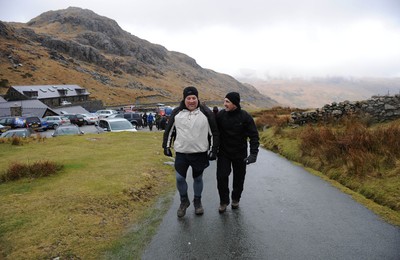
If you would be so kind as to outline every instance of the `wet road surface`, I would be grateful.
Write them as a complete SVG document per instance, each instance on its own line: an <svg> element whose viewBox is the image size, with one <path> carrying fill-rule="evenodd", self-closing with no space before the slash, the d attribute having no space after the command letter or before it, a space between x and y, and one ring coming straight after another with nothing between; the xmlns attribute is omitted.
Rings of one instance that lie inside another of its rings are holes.
<svg viewBox="0 0 400 260"><path fill-rule="evenodd" d="M215 162L211 163L204 173L203 205L205 212L203 216L195 216L193 202L188 209L185 217L178 219L175 212L179 206L179 196L176 192L173 204L165 216L158 231L144 253L141 259L393 259L400 260L400 228L388 224L363 206L354 201L350 196L339 191L328 183L309 173L302 168L271 152L261 149L257 163L248 167L244 189L239 209L233 210L229 207L223 215L218 213L219 197L216 189ZM188 174L189 196L193 199L192 176Z"/></svg>

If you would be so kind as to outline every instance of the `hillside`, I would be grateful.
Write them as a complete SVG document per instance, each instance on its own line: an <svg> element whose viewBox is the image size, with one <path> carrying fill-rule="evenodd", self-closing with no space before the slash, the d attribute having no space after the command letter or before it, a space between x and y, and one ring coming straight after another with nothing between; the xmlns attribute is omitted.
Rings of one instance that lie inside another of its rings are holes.
<svg viewBox="0 0 400 260"><path fill-rule="evenodd" d="M301 108L318 108L322 107L326 104L331 104L332 102L353 101L365 100L370 98L375 95L400 94L400 78L354 78L332 77L321 78L303 79L299 78L291 79L273 79L267 80L243 78L239 79L242 82L246 82L254 86L263 94L270 97L285 106Z"/></svg>
<svg viewBox="0 0 400 260"><path fill-rule="evenodd" d="M245 107L272 107L278 103L261 93L251 85L245 85L228 75L218 73L209 69L205 69L198 65L194 59L182 53L170 51L160 45L150 43L121 29L115 21L106 17L100 16L90 10L72 7L63 10L51 11L42 14L27 23L10 23L0 22L0 94L4 94L10 85L21 85L76 84L88 89L92 98L101 99L107 105L126 104L133 103L138 104L156 102L173 102L181 100L183 88L189 85L194 85L198 87L201 101L221 101L228 91L237 91L241 93Z"/></svg>

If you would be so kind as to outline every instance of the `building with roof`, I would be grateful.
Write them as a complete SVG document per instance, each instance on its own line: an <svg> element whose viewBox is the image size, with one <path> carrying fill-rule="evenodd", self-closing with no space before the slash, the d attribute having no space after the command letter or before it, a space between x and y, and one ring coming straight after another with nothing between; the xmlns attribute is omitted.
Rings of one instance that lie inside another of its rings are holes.
<svg viewBox="0 0 400 260"><path fill-rule="evenodd" d="M36 85L32 86L11 86L4 97L8 101L31 100L39 100L46 105L50 107L56 107L60 106L64 102L71 102L72 104L76 102L84 102L88 100L90 93L86 89L81 87L77 85Z"/></svg>
<svg viewBox="0 0 400 260"><path fill-rule="evenodd" d="M16 107L20 107L22 112L21 116L37 116L41 118L45 116L56 115L58 115L58 113L50 108L40 101L38 100L18 100L20 101L0 102L0 117L9 116L13 115L12 114L12 109Z"/></svg>
<svg viewBox="0 0 400 260"><path fill-rule="evenodd" d="M86 109L81 106L67 106L69 107L57 108L53 109L53 111L60 115L65 114L90 114L90 112L86 110Z"/></svg>

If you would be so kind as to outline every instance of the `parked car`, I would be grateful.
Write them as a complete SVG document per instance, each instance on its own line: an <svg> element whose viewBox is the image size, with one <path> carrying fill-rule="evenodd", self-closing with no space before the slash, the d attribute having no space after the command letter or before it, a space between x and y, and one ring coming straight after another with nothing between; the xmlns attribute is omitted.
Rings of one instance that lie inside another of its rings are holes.
<svg viewBox="0 0 400 260"><path fill-rule="evenodd" d="M0 138L10 138L16 136L24 138L32 136L35 132L33 129L29 128L20 128L18 129L11 129L1 134Z"/></svg>
<svg viewBox="0 0 400 260"><path fill-rule="evenodd" d="M86 125L90 125L97 124L99 119L97 115L95 114L80 114L84 117L84 121Z"/></svg>
<svg viewBox="0 0 400 260"><path fill-rule="evenodd" d="M46 121L48 125L48 128L54 129L61 125L65 124L70 123L70 121L67 117L61 116L47 116L43 118L43 121Z"/></svg>
<svg viewBox="0 0 400 260"><path fill-rule="evenodd" d="M141 127L143 126L142 115L143 114L132 112L125 112L123 115L123 117L129 121L135 128Z"/></svg>
<svg viewBox="0 0 400 260"><path fill-rule="evenodd" d="M135 132L137 131L133 126L127 119L123 118L105 118L99 120L99 123L98 127L103 130L105 131L112 132L119 132L126 131Z"/></svg>
<svg viewBox="0 0 400 260"><path fill-rule="evenodd" d="M54 137L58 136L71 135L80 135L84 134L84 132L80 130L81 129L77 126L72 124L68 125L61 125L57 127L52 135Z"/></svg>
<svg viewBox="0 0 400 260"><path fill-rule="evenodd" d="M124 118L124 117L122 113L116 113L118 114L113 114L107 117L108 118Z"/></svg>
<svg viewBox="0 0 400 260"><path fill-rule="evenodd" d="M47 131L49 129L49 125L48 125L47 121L46 121L42 118L40 118L41 124L41 130L43 131Z"/></svg>
<svg viewBox="0 0 400 260"><path fill-rule="evenodd" d="M25 124L27 128L30 128L36 131L42 130L42 127L40 118L36 116L30 116L25 118Z"/></svg>
<svg viewBox="0 0 400 260"><path fill-rule="evenodd" d="M0 124L2 124L4 126L8 126L13 129L20 128L24 128L25 126L25 117L13 116L11 117L1 117L0 120Z"/></svg>
<svg viewBox="0 0 400 260"><path fill-rule="evenodd" d="M63 116L67 117L70 121L71 124L74 124L80 127L81 125L82 127L85 123L84 118L81 114L67 114L63 115Z"/></svg>
<svg viewBox="0 0 400 260"><path fill-rule="evenodd" d="M5 126L1 124L0 125L0 133L3 133L9 130L10 129L12 128L9 126Z"/></svg>
<svg viewBox="0 0 400 260"><path fill-rule="evenodd" d="M118 114L118 111L114 110L100 110L96 111L96 113L97 114L99 118L106 118L113 114Z"/></svg>

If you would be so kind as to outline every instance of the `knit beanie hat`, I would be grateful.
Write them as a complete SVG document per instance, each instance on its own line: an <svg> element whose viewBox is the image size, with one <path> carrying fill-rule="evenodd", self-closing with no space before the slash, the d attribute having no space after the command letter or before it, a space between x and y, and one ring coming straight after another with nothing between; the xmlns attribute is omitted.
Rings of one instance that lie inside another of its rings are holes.
<svg viewBox="0 0 400 260"><path fill-rule="evenodd" d="M190 86L186 87L183 91L183 98L186 99L186 97L190 95L195 95L198 99L198 90L193 86Z"/></svg>
<svg viewBox="0 0 400 260"><path fill-rule="evenodd" d="M239 108L240 108L240 94L237 92L231 92L229 93L224 97L228 99L235 105Z"/></svg>

